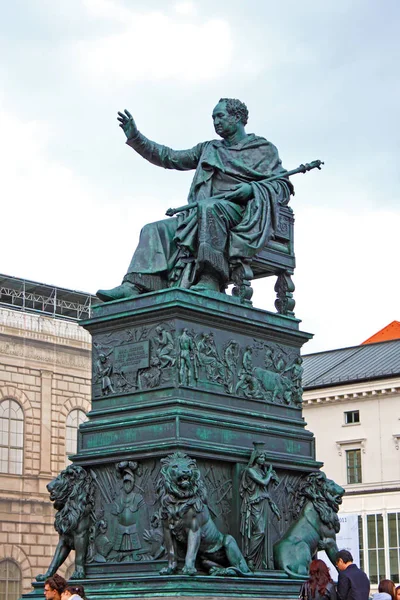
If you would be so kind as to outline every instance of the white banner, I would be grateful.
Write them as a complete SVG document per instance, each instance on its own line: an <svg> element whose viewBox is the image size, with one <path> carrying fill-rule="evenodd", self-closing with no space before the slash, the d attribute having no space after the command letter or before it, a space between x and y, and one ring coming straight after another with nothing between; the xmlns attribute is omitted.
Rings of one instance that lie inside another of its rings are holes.
<svg viewBox="0 0 400 600"><path fill-rule="evenodd" d="M339 513L340 529L339 533L335 535L337 544L339 550L346 549L352 554L354 563L358 566L360 565L359 538L358 525L358 515L356 514ZM318 558L324 561L330 569L330 573L333 580L337 581L338 574L335 566L329 560L325 552L318 552Z"/></svg>

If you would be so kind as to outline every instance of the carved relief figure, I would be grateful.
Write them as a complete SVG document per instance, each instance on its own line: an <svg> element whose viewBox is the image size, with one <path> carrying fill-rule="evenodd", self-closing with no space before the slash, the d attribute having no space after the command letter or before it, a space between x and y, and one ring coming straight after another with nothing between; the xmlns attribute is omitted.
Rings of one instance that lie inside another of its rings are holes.
<svg viewBox="0 0 400 600"><path fill-rule="evenodd" d="M142 495L134 491L135 483L135 472L140 473L140 468L137 462L133 461L123 461L116 464L117 475L122 479L122 488L111 509L111 513L117 517L118 523L116 530L113 548L117 555L118 561L140 560L140 554L136 551L141 550L142 546L139 539L138 528L140 517L140 509L143 509L145 503Z"/></svg>
<svg viewBox="0 0 400 600"><path fill-rule="evenodd" d="M198 358L200 366L204 367L208 379L213 382L222 384L224 380L224 367L219 358L215 343L214 337L212 332L208 333L203 333L197 345Z"/></svg>
<svg viewBox="0 0 400 600"><path fill-rule="evenodd" d="M258 380L253 373L254 369L253 364L253 349L251 346L247 346L242 358L242 366L238 374L239 380L236 386L235 393L238 394L242 393L247 398L263 398L263 392Z"/></svg>
<svg viewBox="0 0 400 600"><path fill-rule="evenodd" d="M174 352L174 340L170 332L162 325L158 325L155 330L156 334L153 339L153 343L155 350L156 355L160 362L162 368L174 365L175 361Z"/></svg>
<svg viewBox="0 0 400 600"><path fill-rule="evenodd" d="M239 358L240 348L239 344L235 341L231 339L226 346L224 351L225 373L225 383L226 391L231 394L234 392L235 374L236 374L237 364Z"/></svg>
<svg viewBox="0 0 400 600"><path fill-rule="evenodd" d="M265 361L264 359L265 368L259 367L254 367L254 373L261 385L264 392L271 393L271 401L276 402L279 400L283 400L290 403L291 381L283 374L285 369L285 362L282 353L273 354L270 349L267 349L265 355Z"/></svg>
<svg viewBox="0 0 400 600"><path fill-rule="evenodd" d="M91 476L82 466L70 465L53 480L47 486L53 506L57 511L54 526L59 535L59 541L54 556L46 573L37 577L38 582L54 575L67 558L71 550L75 550L75 570L71 578L76 579L81 579L85 577L85 562L88 548L89 538L95 522L94 509L94 484Z"/></svg>
<svg viewBox="0 0 400 600"><path fill-rule="evenodd" d="M302 384L302 378L304 370L302 366L302 358L299 356L290 368L290 377L292 382L291 399L292 403L296 406L301 406L302 400L303 389Z"/></svg>
<svg viewBox="0 0 400 600"><path fill-rule="evenodd" d="M280 520L281 515L278 507L270 496L269 487L273 485L278 485L279 479L272 466L267 467L267 459L265 453L261 450L262 444L254 443L254 448L248 464L243 473L240 486L240 494L242 498L241 513L241 532L244 542L244 554L250 568L255 569L265 568L274 569L273 554L273 548L269 531L270 523L273 515Z"/></svg>
<svg viewBox="0 0 400 600"><path fill-rule="evenodd" d="M179 377L179 381L180 385L192 385L193 381L193 374L192 357L194 349L194 343L192 338L189 333L187 328L185 328L182 333L179 337L179 357L178 361Z"/></svg>
<svg viewBox="0 0 400 600"><path fill-rule="evenodd" d="M98 381L101 381L101 390L104 395L108 395L110 393L115 393L112 382L113 368L109 361L109 356L112 352L112 349L108 354L100 353L97 361L96 362L96 370L95 374Z"/></svg>
<svg viewBox="0 0 400 600"><path fill-rule="evenodd" d="M295 507L296 519L285 534L274 546L274 560L275 568L285 571L292 578L307 576L312 558L318 550L325 550L330 560L335 564L335 557L338 550L336 542L336 535L340 529L339 519L337 515L345 490L332 480L328 479L323 472L314 472L307 476L301 483L297 491L295 499Z"/></svg>
<svg viewBox="0 0 400 600"><path fill-rule="evenodd" d="M177 572L177 544L183 545L185 553L185 563L182 573L189 575L195 575L197 571L196 562L200 563L204 569L215 575L250 575L251 572L234 538L230 535L225 535L220 532L211 518L207 502L207 495L205 486L195 460L180 452L176 452L161 460L162 466L157 486L160 503L160 516L163 524L164 538L164 544L168 558L168 564L166 568L162 569L161 574L171 574Z"/></svg>
<svg viewBox="0 0 400 600"><path fill-rule="evenodd" d="M160 384L162 372L160 360L156 355L150 361L150 367L146 369L139 372L138 377L138 384L140 389L145 389L157 387Z"/></svg>

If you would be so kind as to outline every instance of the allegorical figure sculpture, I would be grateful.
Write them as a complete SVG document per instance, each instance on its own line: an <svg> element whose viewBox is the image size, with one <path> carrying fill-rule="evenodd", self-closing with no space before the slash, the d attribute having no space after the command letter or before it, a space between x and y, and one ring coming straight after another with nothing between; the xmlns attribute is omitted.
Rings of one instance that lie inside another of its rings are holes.
<svg viewBox="0 0 400 600"><path fill-rule="evenodd" d="M270 485L276 485L280 482L271 464L267 467L267 459L265 454L260 448L263 444L254 443L254 448L248 464L243 473L240 488L240 494L242 498L241 513L241 532L244 544L244 554L251 569L274 569L272 540L269 534L270 523L273 513L277 519L281 518L279 508L271 498L269 491Z"/></svg>
<svg viewBox="0 0 400 600"><path fill-rule="evenodd" d="M309 566L312 558L318 550L324 550L334 565L338 548L336 542L336 535L340 529L339 519L337 515L345 490L332 480L328 479L323 472L315 472L310 474L302 481L295 496L294 505L295 520L284 535L274 546L274 561L276 569L284 570L291 577L306 577L309 572Z"/></svg>
<svg viewBox="0 0 400 600"><path fill-rule="evenodd" d="M188 288L198 291L223 291L229 280L230 262L253 257L265 246L274 228L278 204L287 204L293 188L282 165L276 147L264 138L245 132L248 115L247 106L239 100L223 98L219 101L212 113L215 131L222 139L203 142L188 150L177 151L149 140L138 130L130 112L119 113L120 125L127 136L127 144L144 158L155 165L169 169L196 170L188 197L188 209L184 208L176 217L148 224L142 230L138 246L121 285L110 290L99 290L97 296L104 301L120 299L173 286ZM272 176L276 177L273 182L266 179ZM175 214L173 210L166 214Z"/></svg>
<svg viewBox="0 0 400 600"><path fill-rule="evenodd" d="M115 465L118 475L122 480L122 488L111 508L111 514L116 516L118 523L114 543L114 550L119 561L137 560L139 555L138 551L142 549L139 536L139 530L141 514L145 505L143 496L135 490L135 473L141 473L140 467L136 461L121 461Z"/></svg>
<svg viewBox="0 0 400 600"><path fill-rule="evenodd" d="M52 481L47 486L51 500L57 512L54 526L59 535L59 541L54 556L46 573L38 576L37 580L41 581L54 575L67 558L71 550L75 550L75 570L71 577L73 579L81 579L85 577L85 562L88 549L89 538L95 527L94 502L94 484L91 476L82 466L70 465L65 469Z"/></svg>
<svg viewBox="0 0 400 600"><path fill-rule="evenodd" d="M213 575L252 575L235 540L231 535L220 532L211 518L207 502L207 495L205 486L195 460L180 452L176 452L161 460L162 466L157 486L160 503L160 517L163 523L164 545L167 554L168 564L160 573L166 575L176 573L178 565L178 544L182 547L185 555L185 563L182 572L187 575L195 575L197 571L197 563Z"/></svg>

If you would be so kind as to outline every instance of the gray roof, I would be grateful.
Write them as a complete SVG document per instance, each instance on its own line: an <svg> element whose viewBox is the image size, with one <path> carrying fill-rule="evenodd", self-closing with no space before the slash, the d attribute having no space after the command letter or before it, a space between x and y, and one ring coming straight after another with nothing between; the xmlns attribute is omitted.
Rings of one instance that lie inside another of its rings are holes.
<svg viewBox="0 0 400 600"><path fill-rule="evenodd" d="M370 380L374 379L395 377L400 375L400 339L322 352L303 356L303 388L308 389L330 386L344 383Z"/></svg>

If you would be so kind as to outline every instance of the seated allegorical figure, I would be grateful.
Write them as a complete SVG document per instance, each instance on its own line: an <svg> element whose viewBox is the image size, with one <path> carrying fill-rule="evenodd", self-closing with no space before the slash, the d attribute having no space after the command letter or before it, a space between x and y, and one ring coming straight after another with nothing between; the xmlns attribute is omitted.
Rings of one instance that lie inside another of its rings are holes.
<svg viewBox="0 0 400 600"><path fill-rule="evenodd" d="M130 112L119 113L118 120L127 137L127 144L152 164L170 169L195 171L188 198L188 209L171 218L148 224L142 229L138 245L122 284L110 290L100 290L96 293L101 300L108 301L131 297L143 293L177 286L199 291L223 292L229 282L231 264L254 257L265 246L274 230L278 204L287 204L293 188L282 166L276 147L264 138L245 132L248 115L247 106L238 100L225 98L219 101L212 113L215 131L222 139L203 142L188 150L177 151L149 140L139 132ZM266 181L269 176L279 176L273 181Z"/></svg>

